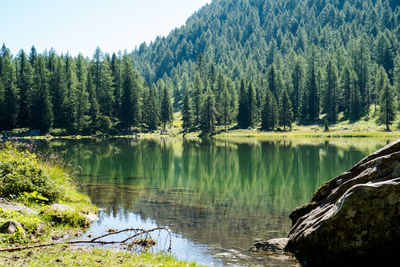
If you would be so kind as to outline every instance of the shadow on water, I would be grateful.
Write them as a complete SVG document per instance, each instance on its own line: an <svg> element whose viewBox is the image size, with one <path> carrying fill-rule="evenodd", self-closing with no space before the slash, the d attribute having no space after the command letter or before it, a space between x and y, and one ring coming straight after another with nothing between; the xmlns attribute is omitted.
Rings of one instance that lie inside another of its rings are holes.
<svg viewBox="0 0 400 267"><path fill-rule="evenodd" d="M42 144L38 149L52 153L62 153L64 159L71 162L76 173L74 178L82 184L81 190L90 196L93 202L102 208L101 220L91 227L89 234L99 234L110 228L168 226L173 231L173 251L178 258L209 265L228 265L232 264L253 265L290 266L294 263L287 259L277 259L247 251L254 241L285 236L290 227L289 213L296 207L309 201L314 191L324 182L348 169L365 156L386 144L386 142L367 139L322 140L246 141L235 140L223 141L190 141L182 139L142 140L120 139L98 141L92 140L59 140ZM163 250L158 245L154 250Z"/></svg>

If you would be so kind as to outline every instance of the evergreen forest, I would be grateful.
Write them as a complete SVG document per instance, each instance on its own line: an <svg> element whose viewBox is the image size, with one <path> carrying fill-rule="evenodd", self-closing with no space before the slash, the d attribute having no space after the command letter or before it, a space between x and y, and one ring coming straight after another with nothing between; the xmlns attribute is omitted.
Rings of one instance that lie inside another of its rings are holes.
<svg viewBox="0 0 400 267"><path fill-rule="evenodd" d="M265 131L290 130L292 125L333 124L345 119L354 122L364 119L374 118L388 129L399 126L393 124L400 109L400 3L396 0L213 0L190 17L184 26L173 30L167 37L159 37L149 44L144 43L131 52L107 54L96 48L92 58L57 53L54 49L38 53L33 45L30 51L21 51L14 56L4 43L0 50L0 130L19 128L39 129L43 134L52 129L62 129L69 134L114 134L134 131L153 131L166 128L174 119L174 114L180 114L184 131L200 131L207 135L219 130L258 128Z"/></svg>

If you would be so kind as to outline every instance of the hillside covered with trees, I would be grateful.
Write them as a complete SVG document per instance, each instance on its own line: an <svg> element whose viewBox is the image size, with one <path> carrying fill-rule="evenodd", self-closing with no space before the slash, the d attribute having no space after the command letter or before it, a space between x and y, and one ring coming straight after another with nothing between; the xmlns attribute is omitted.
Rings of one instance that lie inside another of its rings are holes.
<svg viewBox="0 0 400 267"><path fill-rule="evenodd" d="M155 130L173 121L173 111L181 111L184 130L200 130L204 133L214 133L216 126L227 129L233 126L240 128L260 128L267 131L291 128L292 123L311 124L335 123L344 119L355 122L363 118L373 117L389 128L394 122L399 108L398 101L400 94L400 4L394 0L351 0L347 1L329 0L241 0L235 1L215 0L191 16L185 25L172 31L167 37L160 37L150 44L143 44L130 54L103 54L98 47L91 60L81 56L58 55L53 49L38 55L33 46L28 55L23 50L14 57L3 44L0 54L0 129L9 130L18 127L27 127L45 132L52 128L65 128L69 133L120 132L131 127L146 130Z"/></svg>

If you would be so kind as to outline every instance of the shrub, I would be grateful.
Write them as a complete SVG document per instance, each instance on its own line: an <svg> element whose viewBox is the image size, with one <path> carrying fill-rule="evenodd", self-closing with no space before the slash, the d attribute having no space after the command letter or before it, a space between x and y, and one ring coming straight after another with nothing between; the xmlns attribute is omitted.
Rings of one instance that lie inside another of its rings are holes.
<svg viewBox="0 0 400 267"><path fill-rule="evenodd" d="M64 225L68 225L74 227L85 227L89 226L90 223L88 219L82 214L76 211L66 210L62 211L58 211L53 209L45 209L42 213L47 219L58 224Z"/></svg>
<svg viewBox="0 0 400 267"><path fill-rule="evenodd" d="M56 177L52 177L50 168L39 162L35 155L28 152L20 152L10 144L6 144L4 148L0 150L0 196L7 198L14 198L18 196L23 192L31 193L35 192L53 202L61 198L63 194L63 187L58 185L55 180Z"/></svg>

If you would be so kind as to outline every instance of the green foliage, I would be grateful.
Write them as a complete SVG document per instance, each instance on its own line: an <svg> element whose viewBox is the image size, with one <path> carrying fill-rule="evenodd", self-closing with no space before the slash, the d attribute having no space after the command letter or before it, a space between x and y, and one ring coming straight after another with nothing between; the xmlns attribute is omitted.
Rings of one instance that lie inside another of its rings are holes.
<svg viewBox="0 0 400 267"><path fill-rule="evenodd" d="M191 100L189 96L189 92L188 94L187 90L183 99L182 112L182 119L183 123L182 125L183 129L189 130L191 129L193 125L193 121L192 106Z"/></svg>
<svg viewBox="0 0 400 267"><path fill-rule="evenodd" d="M390 85L388 81L386 76L383 76L383 86L380 91L380 121L386 125L386 130L390 131L390 126L394 122L395 118L395 101L393 89Z"/></svg>
<svg viewBox="0 0 400 267"><path fill-rule="evenodd" d="M279 106L279 124L284 127L285 131L287 126L290 130L292 127L292 118L293 120L292 106L287 92L285 88L281 93L280 101Z"/></svg>
<svg viewBox="0 0 400 267"><path fill-rule="evenodd" d="M278 110L276 101L274 96L268 89L267 92L264 103L262 114L262 122L261 127L263 130L270 131L274 130L276 123L277 125L278 117Z"/></svg>
<svg viewBox="0 0 400 267"><path fill-rule="evenodd" d="M46 219L57 224L63 225L67 225L73 227L85 227L89 226L89 221L85 216L80 213L76 211L69 210L59 211L50 208L46 208L41 211L41 212Z"/></svg>
<svg viewBox="0 0 400 267"><path fill-rule="evenodd" d="M166 125L166 124L172 122L173 118L173 112L171 100L168 92L167 87L164 86L163 92L163 96L161 104L161 114L160 119L163 124L163 127L165 131Z"/></svg>
<svg viewBox="0 0 400 267"><path fill-rule="evenodd" d="M201 129L203 135L212 135L215 131L216 118L215 97L211 90L208 88L203 98L203 103L201 111L201 118L200 131Z"/></svg>
<svg viewBox="0 0 400 267"><path fill-rule="evenodd" d="M102 115L102 116L99 117L99 122L98 127L99 125L99 131L104 134L108 134L111 128L112 124L110 117Z"/></svg>
<svg viewBox="0 0 400 267"><path fill-rule="evenodd" d="M0 197L17 197L21 192L25 192L29 193L36 192L53 202L61 198L64 192L64 188L56 183L58 178L54 177L48 167L38 161L35 155L28 152L20 152L9 144L7 144L6 147L0 150Z"/></svg>

